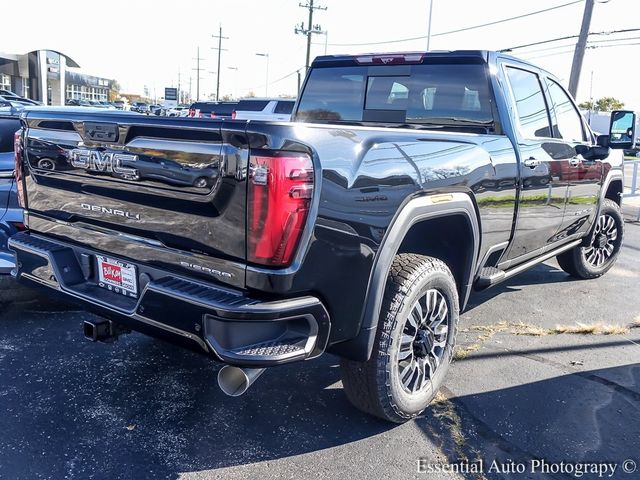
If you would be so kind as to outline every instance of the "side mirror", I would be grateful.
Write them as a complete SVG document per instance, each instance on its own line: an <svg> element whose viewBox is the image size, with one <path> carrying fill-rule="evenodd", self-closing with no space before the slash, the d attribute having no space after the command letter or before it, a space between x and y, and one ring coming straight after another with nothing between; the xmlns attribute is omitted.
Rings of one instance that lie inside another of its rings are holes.
<svg viewBox="0 0 640 480"><path fill-rule="evenodd" d="M613 149L629 149L633 147L635 140L636 114L632 111L624 111L620 110L611 112L611 117L609 133L609 146Z"/></svg>

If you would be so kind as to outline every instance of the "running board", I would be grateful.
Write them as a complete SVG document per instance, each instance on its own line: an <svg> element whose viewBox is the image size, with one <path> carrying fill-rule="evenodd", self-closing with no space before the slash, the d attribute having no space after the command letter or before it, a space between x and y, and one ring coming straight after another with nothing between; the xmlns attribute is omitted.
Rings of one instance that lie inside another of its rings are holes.
<svg viewBox="0 0 640 480"><path fill-rule="evenodd" d="M579 239L545 253L540 256L523 263L505 271L492 267L486 267L482 269L479 276L476 280L474 286L476 290L483 290L489 287L497 284L529 269L551 258L556 256L581 244L583 240Z"/></svg>

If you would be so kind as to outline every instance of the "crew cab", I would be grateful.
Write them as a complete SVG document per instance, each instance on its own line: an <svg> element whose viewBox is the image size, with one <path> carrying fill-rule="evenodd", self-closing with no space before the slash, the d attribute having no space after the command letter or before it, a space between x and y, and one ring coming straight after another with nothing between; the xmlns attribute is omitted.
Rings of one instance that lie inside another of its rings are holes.
<svg viewBox="0 0 640 480"><path fill-rule="evenodd" d="M9 242L17 257L16 277L100 314L104 320L85 322L84 333L89 339L108 341L131 329L182 345L225 365L217 374L221 388L230 395L241 395L267 369L332 353L340 356L345 394L360 409L392 422L403 422L423 412L442 384L453 355L459 317L473 290L485 289L552 257L574 278L596 278L612 267L620 251L624 227L620 211L623 187L622 148L627 148L634 137L635 114L624 111L613 112L610 135L594 136L559 79L534 65L500 53L481 51L440 52L318 57L312 64L290 122L147 117L114 112L37 108L22 115L23 129L16 136L16 175L28 230L14 235ZM63 167L52 169L41 166L34 140L65 151Z"/></svg>

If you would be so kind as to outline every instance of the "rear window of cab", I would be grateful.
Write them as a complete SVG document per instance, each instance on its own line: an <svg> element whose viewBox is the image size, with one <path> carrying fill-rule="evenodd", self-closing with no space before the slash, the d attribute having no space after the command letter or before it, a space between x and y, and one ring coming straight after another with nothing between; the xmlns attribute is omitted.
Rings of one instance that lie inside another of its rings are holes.
<svg viewBox="0 0 640 480"><path fill-rule="evenodd" d="M396 70L400 74L394 75L394 69L357 66L314 68L311 72L300 101L296 115L296 121L321 123L342 122L369 122L436 125L475 125L487 127L493 125L493 99L485 64L420 64Z"/></svg>

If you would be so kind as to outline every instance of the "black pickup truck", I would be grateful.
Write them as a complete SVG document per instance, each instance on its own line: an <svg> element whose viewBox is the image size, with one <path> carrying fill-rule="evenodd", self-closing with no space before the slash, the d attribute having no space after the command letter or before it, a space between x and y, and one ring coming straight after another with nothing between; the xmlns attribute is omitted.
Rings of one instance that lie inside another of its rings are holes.
<svg viewBox="0 0 640 480"><path fill-rule="evenodd" d="M610 135L595 137L560 82L549 73L520 60L490 51L441 52L319 57L313 62L290 123L148 117L118 112L91 112L81 109L36 108L23 115L23 132L16 137L16 172L28 229L9 240L17 258L16 278L46 288L101 315L105 320L84 323L84 334L91 339L106 341L132 330L172 341L225 364L218 377L221 388L230 395L241 395L267 367L314 358L328 351L341 357L345 394L359 409L391 421L402 422L419 414L435 395L451 363L459 317L473 289L484 289L554 256L565 271L578 278L595 278L606 272L616 260L624 234L620 206L623 188L621 148L629 148L635 122L633 112L613 112ZM65 152L45 169L40 161L43 151Z"/></svg>

